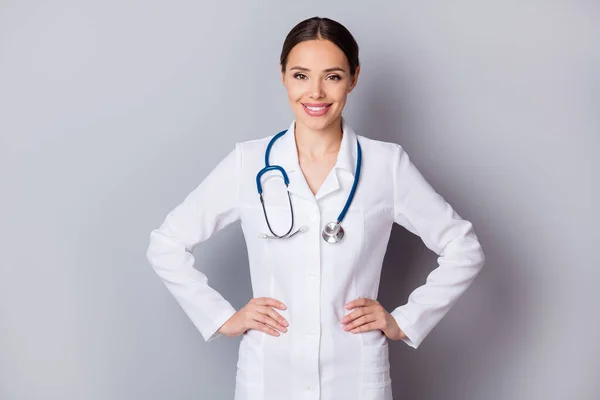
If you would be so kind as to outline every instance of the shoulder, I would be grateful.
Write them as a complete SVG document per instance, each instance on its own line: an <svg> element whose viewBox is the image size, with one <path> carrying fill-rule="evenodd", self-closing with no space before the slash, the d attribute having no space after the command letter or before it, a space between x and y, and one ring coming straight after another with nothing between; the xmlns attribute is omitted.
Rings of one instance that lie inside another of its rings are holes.
<svg viewBox="0 0 600 400"><path fill-rule="evenodd" d="M255 173L264 167L266 150L270 141L276 134L264 137L240 141L236 143L236 150L240 168L243 174L250 173Z"/></svg>
<svg viewBox="0 0 600 400"><path fill-rule="evenodd" d="M265 137L247 140L241 141L235 144L238 150L245 154L249 154L264 153L268 145L268 144L275 135L271 135Z"/></svg>
<svg viewBox="0 0 600 400"><path fill-rule="evenodd" d="M378 159L383 162L386 162L394 160L400 157L405 151L401 145L395 142L386 141L374 139L361 135L356 134L362 150L365 155L370 155Z"/></svg>

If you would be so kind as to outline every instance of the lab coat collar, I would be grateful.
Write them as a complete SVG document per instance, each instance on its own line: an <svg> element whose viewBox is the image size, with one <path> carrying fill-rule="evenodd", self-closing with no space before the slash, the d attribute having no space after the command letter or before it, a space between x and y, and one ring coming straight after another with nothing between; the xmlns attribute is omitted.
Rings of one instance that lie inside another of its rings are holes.
<svg viewBox="0 0 600 400"><path fill-rule="evenodd" d="M357 153L356 140L356 134L344 118L342 118L342 130L343 134L337 159L331 174L329 174L315 195L311 191L299 165L295 134L295 119L290 125L287 132L275 142L272 148L270 160L270 165L279 165L283 167L288 175L290 182L288 189L291 193L309 200L318 200L340 189L340 185L338 179L337 170L342 170L349 174L353 180L356 166L355 162Z"/></svg>
<svg viewBox="0 0 600 400"><path fill-rule="evenodd" d="M290 172L300 170L295 134L295 119L290 125L287 132L277 140L271 152L271 160L278 160L275 162L271 161L271 165L280 165L286 169L286 172ZM354 177L356 165L356 156L357 152L356 143L356 134L346 120L342 116L342 130L343 134L339 152L334 169L343 169L349 173Z"/></svg>

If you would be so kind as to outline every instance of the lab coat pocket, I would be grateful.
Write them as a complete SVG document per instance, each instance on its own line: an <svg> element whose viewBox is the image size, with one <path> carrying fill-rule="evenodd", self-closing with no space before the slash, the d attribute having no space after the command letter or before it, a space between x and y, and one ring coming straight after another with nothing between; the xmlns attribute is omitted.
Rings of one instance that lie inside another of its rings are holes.
<svg viewBox="0 0 600 400"><path fill-rule="evenodd" d="M294 281L294 276L301 271L302 263L301 253L307 252L307 228L304 226L303 230L291 237L279 239L279 238L259 239L262 243L264 257L262 261L264 266L269 269L271 285L269 291L269 296L273 297L285 303L288 299L285 296L291 292L288 290L284 290L288 283ZM292 220L289 208L281 207L272 207L267 210L271 228L276 234L281 235L285 234L290 228ZM294 223L292 228L292 232L296 232L303 224L304 217L301 210L294 209ZM263 218L262 227L268 235L272 235L268 228L266 223Z"/></svg>
<svg viewBox="0 0 600 400"><path fill-rule="evenodd" d="M389 360L389 346L386 340L383 345L363 345L363 369L362 378L363 388L384 388L391 385L390 367Z"/></svg>
<svg viewBox="0 0 600 400"><path fill-rule="evenodd" d="M290 228L292 221L289 205L286 207L279 205L269 205L265 204L265 210L260 206L244 207L240 210L242 224L242 228L247 244L253 248L257 246L263 250L267 243L275 242L286 239L269 238L274 235L271 230L278 235L284 235ZM265 218L265 211L266 211L267 218Z"/></svg>

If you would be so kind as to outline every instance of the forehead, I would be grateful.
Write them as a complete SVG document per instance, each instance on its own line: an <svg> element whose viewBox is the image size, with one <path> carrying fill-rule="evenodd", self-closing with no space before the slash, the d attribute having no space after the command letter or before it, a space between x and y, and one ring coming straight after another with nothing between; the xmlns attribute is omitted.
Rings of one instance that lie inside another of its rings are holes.
<svg viewBox="0 0 600 400"><path fill-rule="evenodd" d="M308 40L300 43L293 47L288 56L288 68L299 66L305 67L311 69L325 69L334 66L348 67L348 62L346 56L340 48L329 40Z"/></svg>

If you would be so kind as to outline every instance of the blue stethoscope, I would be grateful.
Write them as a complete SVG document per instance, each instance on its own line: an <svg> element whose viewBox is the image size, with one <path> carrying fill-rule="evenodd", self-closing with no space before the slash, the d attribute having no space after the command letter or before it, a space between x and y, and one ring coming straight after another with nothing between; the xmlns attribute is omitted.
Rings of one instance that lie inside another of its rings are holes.
<svg viewBox="0 0 600 400"><path fill-rule="evenodd" d="M266 171L277 170L281 172L286 188L289 186L289 179L284 169L280 166L274 165L270 165L269 159L271 148L275 141L285 134L287 130L280 132L272 138L267 147L265 154L265 167L259 171L256 177L257 188L266 222L269 229L273 236L262 234L261 238L270 239L285 239L290 238L300 232L306 231L304 226L292 233L294 222L294 215L289 188L287 191L290 208L291 218L291 224L289 229L284 235L277 235L271 228L265 207L262 193L261 178ZM357 162L354 180L349 196L343 208L336 221L327 223L322 232L322 236L325 241L329 243L337 243L343 238L344 232L341 223L353 199L354 195L359 179L362 160L362 153L360 145L357 138Z"/></svg>

